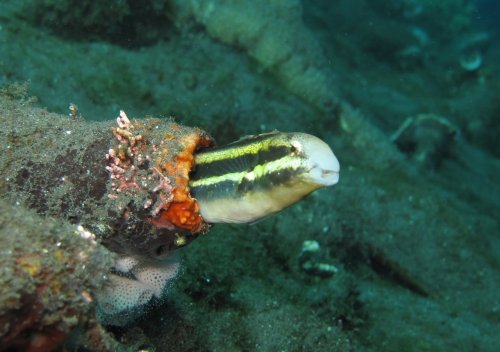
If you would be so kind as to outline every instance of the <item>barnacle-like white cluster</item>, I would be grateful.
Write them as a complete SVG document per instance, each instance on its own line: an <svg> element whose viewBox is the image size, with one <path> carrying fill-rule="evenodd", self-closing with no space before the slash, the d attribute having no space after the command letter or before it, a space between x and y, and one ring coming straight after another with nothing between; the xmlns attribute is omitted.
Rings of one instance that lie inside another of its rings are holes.
<svg viewBox="0 0 500 352"><path fill-rule="evenodd" d="M115 262L114 269L109 275L109 282L105 289L98 294L98 315L99 319L103 324L119 326L125 325L133 319L141 315L146 306L153 298L160 299L164 296L170 283L176 276L179 270L179 263L175 256L170 256L166 259L160 260L152 259L147 261L145 258L134 256L123 256Z"/></svg>

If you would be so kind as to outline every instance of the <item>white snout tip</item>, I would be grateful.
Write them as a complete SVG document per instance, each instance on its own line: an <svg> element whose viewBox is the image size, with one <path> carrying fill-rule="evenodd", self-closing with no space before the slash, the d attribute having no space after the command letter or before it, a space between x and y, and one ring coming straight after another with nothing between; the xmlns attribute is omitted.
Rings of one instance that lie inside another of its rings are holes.
<svg viewBox="0 0 500 352"><path fill-rule="evenodd" d="M311 167L309 174L309 176L313 182L321 186L332 186L339 182L340 164L329 145L317 137L308 134L298 133L296 136L297 140L301 143L303 153L308 163Z"/></svg>

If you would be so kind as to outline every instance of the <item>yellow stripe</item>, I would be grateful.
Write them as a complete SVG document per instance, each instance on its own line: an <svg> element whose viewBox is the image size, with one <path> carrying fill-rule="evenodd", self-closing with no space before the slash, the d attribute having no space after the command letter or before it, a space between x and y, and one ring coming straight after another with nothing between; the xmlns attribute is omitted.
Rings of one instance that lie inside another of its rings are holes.
<svg viewBox="0 0 500 352"><path fill-rule="evenodd" d="M195 181L191 181L190 184L191 187L206 186L211 185L225 181L229 181L238 182L242 180L248 172L240 172L238 173L232 173L201 179Z"/></svg>
<svg viewBox="0 0 500 352"><path fill-rule="evenodd" d="M252 181L266 176L266 174L283 169L292 168L297 169L303 165L303 161L301 158L294 156L286 156L286 157L259 165L256 165L252 171L248 172L247 171L243 172L230 173L218 176L210 177L193 181L190 182L190 186L194 187L203 186L207 186L226 181L240 182L244 177L248 177Z"/></svg>
<svg viewBox="0 0 500 352"><path fill-rule="evenodd" d="M274 132L269 133L269 139L256 141L247 145L239 146L232 146L226 149L203 152L197 155L196 156L196 164L204 164L226 159L232 159L251 154L255 155L263 151L266 151L273 147L289 146L290 143L286 135L280 135Z"/></svg>

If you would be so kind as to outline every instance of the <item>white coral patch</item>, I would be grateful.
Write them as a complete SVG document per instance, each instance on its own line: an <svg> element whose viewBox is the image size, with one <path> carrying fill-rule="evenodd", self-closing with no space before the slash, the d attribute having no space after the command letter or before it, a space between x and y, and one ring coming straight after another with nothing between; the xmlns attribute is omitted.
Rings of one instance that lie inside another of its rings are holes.
<svg viewBox="0 0 500 352"><path fill-rule="evenodd" d="M176 276L178 272L179 268L179 263L176 261L159 261L159 262L147 265L138 266L133 272L139 282L153 291L155 297L161 297L163 291L168 282Z"/></svg>
<svg viewBox="0 0 500 352"><path fill-rule="evenodd" d="M115 263L114 268L119 271L125 273L131 272L131 270L139 264L139 260L135 257L131 256L126 256L119 258Z"/></svg>
<svg viewBox="0 0 500 352"><path fill-rule="evenodd" d="M153 297L153 291L147 287L144 286L141 282L116 275L110 273L109 278L110 285L106 289L104 293L98 296L100 308L104 311L106 315L113 315L145 304Z"/></svg>
<svg viewBox="0 0 500 352"><path fill-rule="evenodd" d="M101 323L108 325L122 326L143 314L146 310L144 309L153 297L161 298L166 291L169 282L175 278L179 270L179 262L174 258L169 258L161 261L157 260L153 260L135 256L123 256L115 262L114 269L119 272L130 275L126 277L116 274L109 274L108 286L97 295L98 309L98 315Z"/></svg>

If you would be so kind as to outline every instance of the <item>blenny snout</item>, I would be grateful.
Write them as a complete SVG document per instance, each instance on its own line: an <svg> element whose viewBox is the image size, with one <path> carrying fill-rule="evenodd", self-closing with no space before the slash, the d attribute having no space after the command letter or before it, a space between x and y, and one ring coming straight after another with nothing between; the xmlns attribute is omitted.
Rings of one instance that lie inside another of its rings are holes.
<svg viewBox="0 0 500 352"><path fill-rule="evenodd" d="M311 183L315 183L320 187L335 185L339 180L340 165L337 159L329 145L319 138L309 134L303 133L293 133L291 144L301 153L304 164L308 166L309 170L303 174Z"/></svg>

